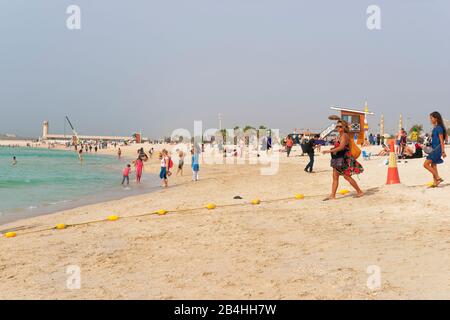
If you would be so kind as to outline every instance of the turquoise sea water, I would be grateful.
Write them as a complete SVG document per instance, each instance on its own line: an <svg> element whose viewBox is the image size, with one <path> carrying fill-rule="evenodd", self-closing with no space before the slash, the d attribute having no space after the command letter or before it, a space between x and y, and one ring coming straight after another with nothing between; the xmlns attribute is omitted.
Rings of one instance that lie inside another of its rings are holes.
<svg viewBox="0 0 450 320"><path fill-rule="evenodd" d="M0 147L0 223L10 221L24 217L31 216L94 202L136 194L136 192L149 191L154 185L145 184L136 187L130 180L130 188L124 188L120 186L122 169L126 164L125 160L119 161L116 157L106 156L100 156L93 153L84 154L84 161L82 166L79 161L77 154L73 151L52 150L28 148L18 148ZM12 165L12 156L17 156L17 165Z"/></svg>

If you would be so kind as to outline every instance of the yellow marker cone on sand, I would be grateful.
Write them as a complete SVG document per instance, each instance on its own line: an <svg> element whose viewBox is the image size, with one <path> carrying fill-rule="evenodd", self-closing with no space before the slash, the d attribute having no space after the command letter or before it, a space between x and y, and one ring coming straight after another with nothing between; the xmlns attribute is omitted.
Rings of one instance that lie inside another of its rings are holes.
<svg viewBox="0 0 450 320"><path fill-rule="evenodd" d="M295 199L300 200L305 198L304 194L296 194L295 197Z"/></svg>
<svg viewBox="0 0 450 320"><path fill-rule="evenodd" d="M343 189L338 192L338 193L342 195L345 195L349 193L350 191L346 189Z"/></svg>
<svg viewBox="0 0 450 320"><path fill-rule="evenodd" d="M14 232L8 232L3 235L7 238L11 238L16 236L16 233Z"/></svg>
<svg viewBox="0 0 450 320"><path fill-rule="evenodd" d="M62 224L57 224L55 227L55 229L60 229L58 230L65 229L67 226L66 225L61 223Z"/></svg>
<svg viewBox="0 0 450 320"><path fill-rule="evenodd" d="M119 219L120 218L116 215L111 215L106 218L110 221L115 221Z"/></svg>
<svg viewBox="0 0 450 320"><path fill-rule="evenodd" d="M251 200L251 204L255 205L259 205L261 203L260 199L256 199L258 198Z"/></svg>

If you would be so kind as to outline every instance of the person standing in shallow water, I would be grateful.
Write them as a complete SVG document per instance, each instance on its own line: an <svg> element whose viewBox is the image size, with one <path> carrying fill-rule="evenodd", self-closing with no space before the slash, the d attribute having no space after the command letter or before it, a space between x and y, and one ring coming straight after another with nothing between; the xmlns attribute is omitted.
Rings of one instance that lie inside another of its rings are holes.
<svg viewBox="0 0 450 320"><path fill-rule="evenodd" d="M79 159L81 164L83 163L83 150L81 147L80 150L78 152Z"/></svg>
<svg viewBox="0 0 450 320"><path fill-rule="evenodd" d="M124 168L123 172L123 176L122 183L120 184L124 185L125 181L127 182L127 187L129 184L129 175L131 170L131 166L130 164L126 164L128 165Z"/></svg>
<svg viewBox="0 0 450 320"><path fill-rule="evenodd" d="M425 169L431 173L433 177L433 185L430 187L436 187L444 181L439 175L437 167L437 164L442 164L443 162L442 158L446 158L445 146L445 142L448 138L447 131L442 118L441 114L438 112L434 112L430 114L430 120L434 128L432 132L431 143L432 151L427 157L423 165Z"/></svg>
<svg viewBox="0 0 450 320"><path fill-rule="evenodd" d="M364 170L360 163L351 155L350 146L350 131L347 122L342 120L337 122L336 128L339 133L339 138L335 143L334 147L329 150L322 151L323 154L330 153L332 157L331 164L333 171L333 177L332 190L330 196L324 199L324 201L334 199L336 198L336 194L339 183L340 176L342 176L350 183L357 193L356 197L362 197L364 194L356 182L352 177L353 174L361 174Z"/></svg>
<svg viewBox="0 0 450 320"><path fill-rule="evenodd" d="M13 166L17 164L17 161L16 156L13 156L12 164Z"/></svg>
<svg viewBox="0 0 450 320"><path fill-rule="evenodd" d="M136 183L139 184L141 180L143 169L144 165L142 160L138 157L135 162L136 176Z"/></svg>

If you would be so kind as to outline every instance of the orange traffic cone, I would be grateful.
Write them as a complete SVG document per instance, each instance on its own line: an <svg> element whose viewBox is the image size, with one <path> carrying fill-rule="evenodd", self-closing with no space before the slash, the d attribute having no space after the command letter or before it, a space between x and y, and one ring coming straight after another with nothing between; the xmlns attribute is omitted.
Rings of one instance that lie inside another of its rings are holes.
<svg viewBox="0 0 450 320"><path fill-rule="evenodd" d="M388 173L386 185L394 184L399 184L400 180L397 165L397 157L395 151L395 149L394 140L390 140L390 154L388 168Z"/></svg>

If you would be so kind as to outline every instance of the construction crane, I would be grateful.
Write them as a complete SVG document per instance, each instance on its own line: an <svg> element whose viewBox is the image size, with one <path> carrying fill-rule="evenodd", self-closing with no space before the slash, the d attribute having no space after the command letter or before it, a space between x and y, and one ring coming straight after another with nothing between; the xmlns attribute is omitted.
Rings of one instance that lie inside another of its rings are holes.
<svg viewBox="0 0 450 320"><path fill-rule="evenodd" d="M75 145L79 144L78 143L78 135L73 126L71 122L68 117L67 115L66 117L65 117L68 123L72 130L72 143Z"/></svg>

